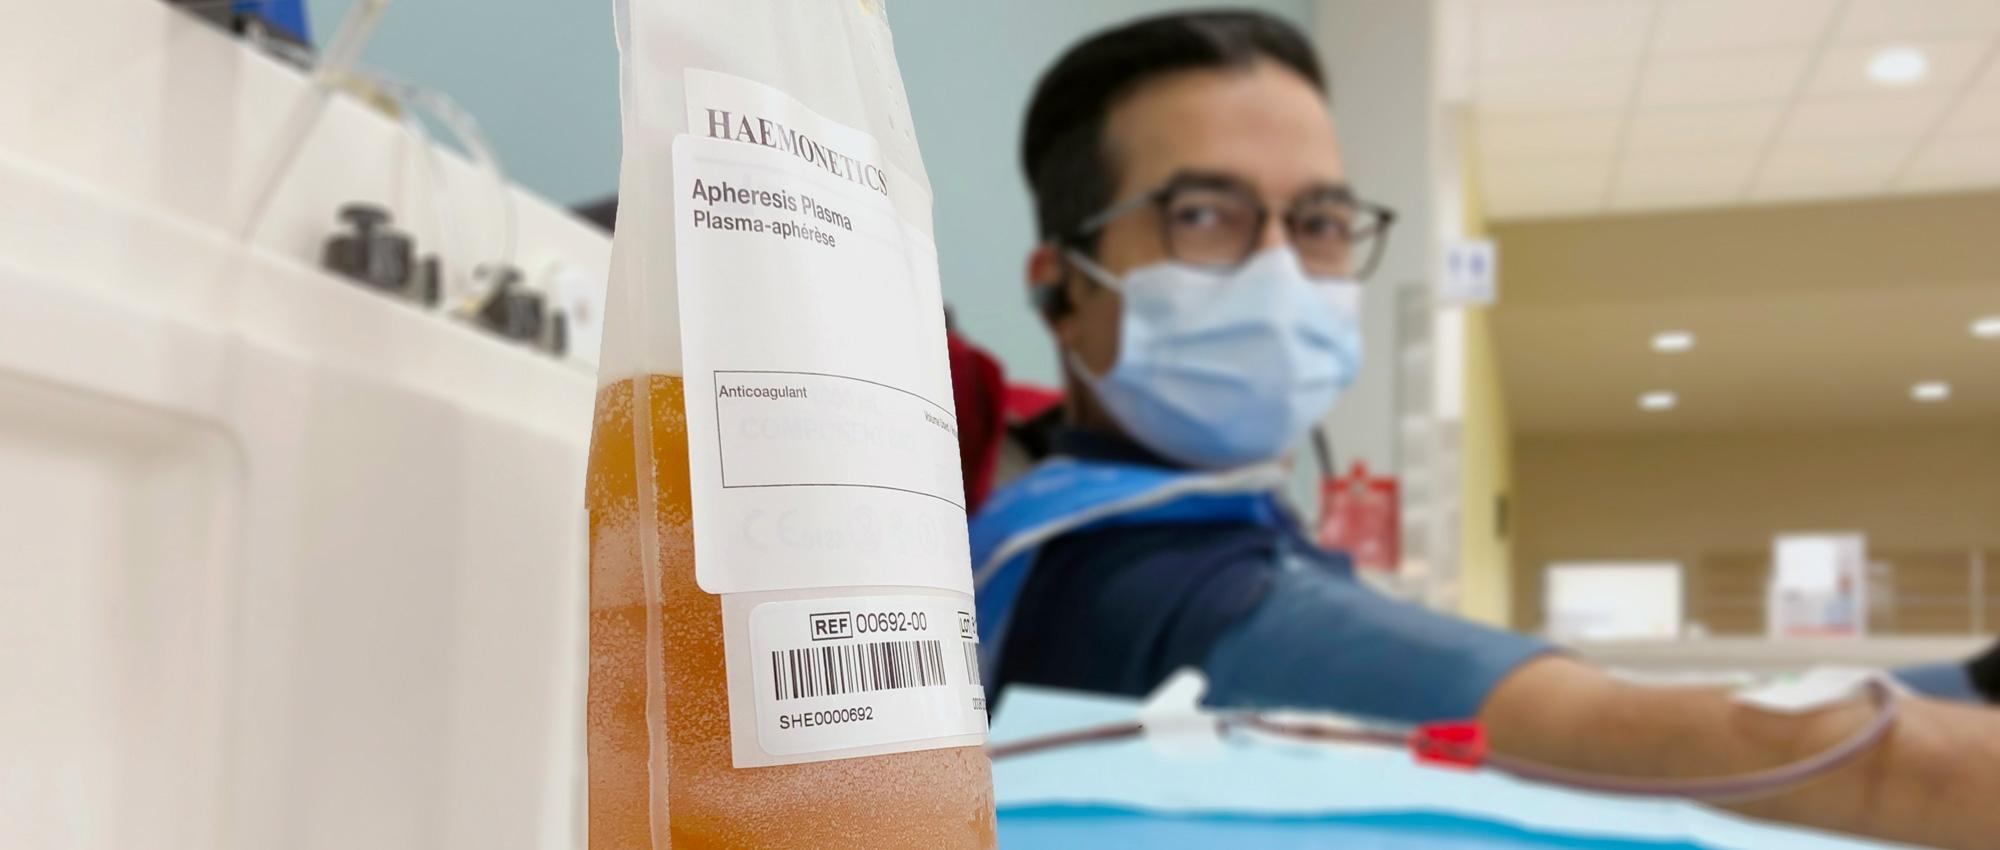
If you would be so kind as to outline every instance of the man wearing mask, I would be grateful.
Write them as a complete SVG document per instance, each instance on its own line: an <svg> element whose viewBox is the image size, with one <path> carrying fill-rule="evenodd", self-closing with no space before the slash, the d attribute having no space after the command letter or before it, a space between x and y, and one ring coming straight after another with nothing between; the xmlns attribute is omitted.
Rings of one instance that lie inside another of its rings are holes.
<svg viewBox="0 0 2000 850"><path fill-rule="evenodd" d="M1869 707L1852 704L1797 717L1761 713L1714 691L1648 689L1619 682L1538 642L1377 596L1358 584L1345 557L1316 548L1276 497L1283 459L1353 379L1360 361L1359 308L1364 280L1393 224L1392 212L1359 196L1346 180L1320 72L1307 42L1286 23L1250 13L1197 13L1148 19L1096 35L1068 51L1042 79L1029 107L1022 152L1043 239L1028 258L1029 288L1065 363L1069 402L1051 459L996 493L971 523L983 652L997 690L1015 682L1140 696L1182 666L1205 671L1214 707L1310 707L1415 723L1477 717L1495 748L1525 758L1601 773L1679 777L1737 774L1783 764L1838 743L1868 721ZM1911 699L1890 737L1861 760L1805 787L1741 807L1752 814L1879 836L1964 847L1992 847L2000 813L1980 803L2000 792L2000 713Z"/></svg>

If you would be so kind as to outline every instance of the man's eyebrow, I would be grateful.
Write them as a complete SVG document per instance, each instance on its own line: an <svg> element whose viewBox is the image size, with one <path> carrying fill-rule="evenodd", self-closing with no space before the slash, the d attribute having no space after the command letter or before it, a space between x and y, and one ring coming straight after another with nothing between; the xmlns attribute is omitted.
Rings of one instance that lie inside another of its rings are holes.
<svg viewBox="0 0 2000 850"><path fill-rule="evenodd" d="M1184 169L1175 173L1164 185L1174 187L1193 187L1255 190L1249 181L1237 175L1226 172L1200 169ZM1352 202L1358 199L1351 185L1343 181L1325 181L1310 185L1293 196L1293 203L1312 201L1331 201Z"/></svg>
<svg viewBox="0 0 2000 850"><path fill-rule="evenodd" d="M1237 175L1226 172L1197 169L1183 169L1174 173L1165 185L1179 187L1224 188L1237 188L1250 189L1250 182Z"/></svg>
<svg viewBox="0 0 2000 850"><path fill-rule="evenodd" d="M1315 184L1308 187L1295 195L1294 203L1313 201L1329 201L1354 202L1357 198L1350 183L1330 181Z"/></svg>

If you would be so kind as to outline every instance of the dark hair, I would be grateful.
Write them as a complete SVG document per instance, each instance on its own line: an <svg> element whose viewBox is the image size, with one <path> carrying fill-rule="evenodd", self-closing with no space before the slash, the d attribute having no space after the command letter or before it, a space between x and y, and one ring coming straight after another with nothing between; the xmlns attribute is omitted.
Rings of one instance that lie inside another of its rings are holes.
<svg viewBox="0 0 2000 850"><path fill-rule="evenodd" d="M1322 92L1326 91L1321 69L1306 38L1292 25L1267 14L1244 11L1211 11L1170 14L1140 20L1095 34L1068 50L1041 78L1030 101L1022 139L1022 165L1035 200L1039 234L1045 239L1063 237L1089 216L1111 204L1118 179L1103 143L1103 125L1110 111L1145 81L1182 70L1244 68L1261 59L1274 61L1300 75Z"/></svg>
<svg viewBox="0 0 2000 850"><path fill-rule="evenodd" d="M1980 657L1973 660L1968 666L1968 672L1976 688L1985 695L1990 702L2000 706L2000 642L1996 642L1993 647Z"/></svg>

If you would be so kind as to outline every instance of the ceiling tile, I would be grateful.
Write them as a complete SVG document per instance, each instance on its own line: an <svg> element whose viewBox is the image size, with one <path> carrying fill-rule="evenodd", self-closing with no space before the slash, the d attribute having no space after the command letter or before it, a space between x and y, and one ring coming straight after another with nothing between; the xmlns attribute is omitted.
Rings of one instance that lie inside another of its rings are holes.
<svg viewBox="0 0 2000 850"><path fill-rule="evenodd" d="M1742 200L1743 186L1730 188L1708 187L1675 187L1648 194L1615 194L1605 208L1608 213L1658 212L1734 206Z"/></svg>
<svg viewBox="0 0 2000 850"><path fill-rule="evenodd" d="M1996 147L2000 147L2000 89L1975 89L1967 92L1939 130L1942 135L1966 135L1982 133L1994 134Z"/></svg>
<svg viewBox="0 0 2000 850"><path fill-rule="evenodd" d="M1756 160L1757 148L1745 145L1741 150L1722 152L1665 152L1628 154L1618 170L1612 192L1612 208L1630 209L1719 204L1732 202L1747 188Z"/></svg>
<svg viewBox="0 0 2000 850"><path fill-rule="evenodd" d="M1981 136L1942 136L1926 145L1912 161L1898 184L1899 188L1935 191L1982 188L2000 184L2000 134Z"/></svg>
<svg viewBox="0 0 2000 850"><path fill-rule="evenodd" d="M1586 190L1603 191L1612 169L1612 158L1538 157L1530 158L1492 160L1482 164L1482 177L1487 186L1518 195L1542 192L1568 193Z"/></svg>
<svg viewBox="0 0 2000 850"><path fill-rule="evenodd" d="M1488 212L1496 217L1540 216L1596 212L1601 208L1611 170L1611 158L1555 158L1509 159L1489 160L1481 163L1482 197Z"/></svg>
<svg viewBox="0 0 2000 850"><path fill-rule="evenodd" d="M1986 71L1974 83L1975 88L1985 90L2000 89L2000 59L1992 59L1987 62Z"/></svg>
<svg viewBox="0 0 2000 850"><path fill-rule="evenodd" d="M1551 67L1481 75L1477 82L1476 99L1482 114L1517 112L1610 109L1622 108L1629 97L1636 65L1618 64Z"/></svg>
<svg viewBox="0 0 2000 850"><path fill-rule="evenodd" d="M1907 93L1807 99L1796 105L1787 119L1780 139L1787 142L1811 142L1865 139L1901 138L1912 142L1931 129L1952 105L1954 98L1943 94Z"/></svg>
<svg viewBox="0 0 2000 850"><path fill-rule="evenodd" d="M1868 93L1903 90L1960 88L1977 72L1991 45L1991 39L1960 40L1891 42L1831 48L1825 52L1807 89L1808 94ZM1916 48L1924 53L1929 63L1927 73L1922 80L1905 86L1889 87L1871 80L1867 72L1869 63L1879 50L1891 46Z"/></svg>
<svg viewBox="0 0 2000 850"><path fill-rule="evenodd" d="M1661 108L1641 109L1633 116L1631 130L1626 142L1627 148L1633 151L1671 150L1694 148L1735 147L1760 144L1770 136L1782 115L1781 106L1760 104L1741 106Z"/></svg>
<svg viewBox="0 0 2000 850"><path fill-rule="evenodd" d="M1905 142L1859 141L1834 143L1782 143L1775 147L1756 179L1751 194L1754 199L1769 200L1872 193L1884 190L1907 157L1913 145Z"/></svg>
<svg viewBox="0 0 2000 850"><path fill-rule="evenodd" d="M1625 60L1635 62L1644 54L1652 9L1651 0L1579 0L1567 3L1487 6L1480 11L1478 29L1480 66L1487 70L1581 62Z"/></svg>
<svg viewBox="0 0 2000 850"><path fill-rule="evenodd" d="M1547 197L1494 203L1489 206L1486 212L1490 219L1508 221L1546 218L1590 216L1604 211L1601 197L1580 195L1574 198Z"/></svg>
<svg viewBox="0 0 2000 850"><path fill-rule="evenodd" d="M1488 206L1496 217L1536 217L1926 190L1970 185L1991 186L1980 144L2000 149L2000 0L1434 0L1442 9L1445 57L1440 72L1470 77L1475 149ZM1866 64L1887 45L1922 49L1931 63L1925 80L1905 88L1886 88L1867 79Z"/></svg>
<svg viewBox="0 0 2000 850"><path fill-rule="evenodd" d="M1851 43L1926 36L1965 36L2000 32L2000 4L1990 0L1850 0L1845 17L1836 33L1836 42Z"/></svg>
<svg viewBox="0 0 2000 850"><path fill-rule="evenodd" d="M1655 106L1686 106L1735 104L1747 102L1782 100L1791 96L1811 57L1810 50L1781 50L1740 51L1655 60L1647 70L1640 96L1641 104Z"/></svg>
<svg viewBox="0 0 2000 850"><path fill-rule="evenodd" d="M1530 115L1497 115L1479 122L1476 130L1479 149L1483 158L1494 159L1573 155L1612 156L1615 152L1623 114L1619 109L1598 111L1549 113Z"/></svg>
<svg viewBox="0 0 2000 850"><path fill-rule="evenodd" d="M1774 147L1758 179L1786 182L1817 179L1834 180L1857 178L1888 178L1909 154L1912 144L1897 142L1860 141L1836 143L1782 143Z"/></svg>
<svg viewBox="0 0 2000 850"><path fill-rule="evenodd" d="M1660 56L1751 48L1811 47L1816 45L1837 4L1833 0L1666 0L1660 11L1652 47L1653 55Z"/></svg>
<svg viewBox="0 0 2000 850"><path fill-rule="evenodd" d="M1506 12L1529 11L1543 11L1586 4L1593 0L1473 0L1475 6L1483 12L1501 11Z"/></svg>
<svg viewBox="0 0 2000 850"><path fill-rule="evenodd" d="M1756 183L1745 198L1746 202L1759 203L1790 202L1860 198L1885 194L1886 188L1882 180L1844 179L1832 181L1768 181Z"/></svg>

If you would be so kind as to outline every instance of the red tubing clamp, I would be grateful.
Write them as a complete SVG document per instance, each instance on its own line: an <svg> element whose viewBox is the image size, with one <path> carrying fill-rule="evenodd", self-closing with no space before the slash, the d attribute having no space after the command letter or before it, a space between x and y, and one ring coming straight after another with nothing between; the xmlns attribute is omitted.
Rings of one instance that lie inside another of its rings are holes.
<svg viewBox="0 0 2000 850"><path fill-rule="evenodd" d="M1488 743L1482 726L1477 721L1462 721L1429 724L1420 726L1409 735L1408 744L1418 763L1422 764L1470 769L1482 766L1488 754Z"/></svg>

